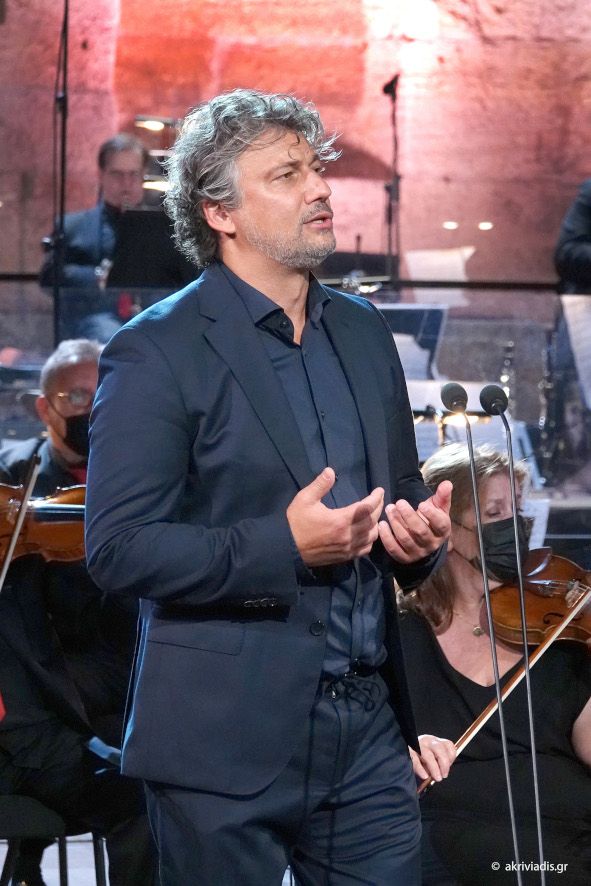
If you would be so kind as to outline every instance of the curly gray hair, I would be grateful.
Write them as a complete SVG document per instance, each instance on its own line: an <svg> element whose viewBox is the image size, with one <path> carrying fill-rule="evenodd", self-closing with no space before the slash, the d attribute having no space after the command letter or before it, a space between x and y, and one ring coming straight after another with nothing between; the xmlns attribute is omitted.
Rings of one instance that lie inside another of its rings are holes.
<svg viewBox="0 0 591 886"><path fill-rule="evenodd" d="M174 235L177 245L188 258L202 267L212 262L216 256L218 245L216 232L206 222L202 208L203 200L219 203L232 210L240 205L236 161L240 154L270 128L290 130L305 138L324 163L336 160L341 154L332 147L337 135L327 137L318 113L311 104L305 104L288 94L270 94L251 89L237 89L218 96L192 110L186 117L167 164L169 187L163 203L174 224Z"/></svg>

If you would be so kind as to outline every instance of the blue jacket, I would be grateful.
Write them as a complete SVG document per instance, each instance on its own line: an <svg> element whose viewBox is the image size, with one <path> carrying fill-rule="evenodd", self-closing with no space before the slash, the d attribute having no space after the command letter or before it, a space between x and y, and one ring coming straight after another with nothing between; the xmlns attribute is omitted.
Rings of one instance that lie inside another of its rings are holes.
<svg viewBox="0 0 591 886"><path fill-rule="evenodd" d="M142 597L142 623L137 650L123 759L124 772L160 782L235 794L255 793L270 783L290 759L313 703L322 667L330 602L330 568L322 570L304 586L298 580L286 509L292 499L313 477L290 405L246 309L216 264L195 283L144 312L114 336L102 355L100 385L93 413L87 501L87 556L90 573L101 588ZM322 318L355 396L365 440L371 487L384 486L387 502L403 496L415 505L432 493L424 486L418 467L412 419L403 374L390 331L376 309L365 300L332 291ZM416 735L406 687L392 588L393 571L404 583L416 583L428 575L436 556L412 568L396 569L379 544L374 553L384 577L388 659L383 670L406 741L416 745Z"/></svg>

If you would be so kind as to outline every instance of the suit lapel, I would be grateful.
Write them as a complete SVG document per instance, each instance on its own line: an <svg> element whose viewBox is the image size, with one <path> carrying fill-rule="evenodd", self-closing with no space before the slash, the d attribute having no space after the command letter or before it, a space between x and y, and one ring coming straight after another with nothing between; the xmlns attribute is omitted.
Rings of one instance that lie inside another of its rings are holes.
<svg viewBox="0 0 591 886"><path fill-rule="evenodd" d="M221 271L214 266L205 272L200 298L200 311L215 321L205 333L205 337L230 369L246 395L266 432L272 441L292 476L300 488L310 483L314 477L292 409L270 359L260 342L257 330L240 297L230 286Z"/></svg>
<svg viewBox="0 0 591 886"><path fill-rule="evenodd" d="M377 378L371 375L371 363L366 344L358 323L353 324L350 313L344 311L337 298L333 297L332 301L326 305L323 315L323 322L348 380L357 406L365 444L369 470L370 487L380 486L385 488L386 502L390 500L388 453L388 443L383 405L378 386L379 382Z"/></svg>

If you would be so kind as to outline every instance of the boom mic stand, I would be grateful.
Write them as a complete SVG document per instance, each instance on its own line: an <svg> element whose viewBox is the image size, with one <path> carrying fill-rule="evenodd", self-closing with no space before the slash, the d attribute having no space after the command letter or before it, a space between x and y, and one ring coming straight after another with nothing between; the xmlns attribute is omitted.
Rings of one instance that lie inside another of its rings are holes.
<svg viewBox="0 0 591 886"><path fill-rule="evenodd" d="M456 382L449 382L441 388L441 399L444 406L451 412L463 415L465 420L472 484L473 501L475 514L488 627L495 688L497 698L501 741L507 788L507 793L515 860L517 867L517 882L519 886L523 883L520 863L513 795L510 772L507 742L502 703L502 697L493 619L485 557L482 528L472 436L470 425L466 412L468 400L467 391Z"/></svg>
<svg viewBox="0 0 591 886"><path fill-rule="evenodd" d="M524 658L524 670L530 739L535 808L540 868L540 886L545 886L544 858L537 763L529 664L526 613L517 516L517 502L511 429L505 414L508 404L508 399L504 391L500 386L492 384L484 387L480 394L480 402L483 409L490 416L500 416L505 429L509 462L510 482L514 536L517 554L517 568L521 623Z"/></svg>
<svg viewBox="0 0 591 886"><path fill-rule="evenodd" d="M392 179L385 187L387 196L386 207L387 243L385 266L385 274L389 279L392 288L399 299L400 261L400 185L398 139L397 102L397 90L400 76L398 72L383 88L383 93L391 97L392 107Z"/></svg>
<svg viewBox="0 0 591 886"><path fill-rule="evenodd" d="M64 8L59 46L54 97L55 101L53 121L53 202L54 230L50 243L50 248L53 252L53 322L54 346L58 345L60 338L61 294L65 236L64 222L65 214L65 194L67 167L67 128L68 106L68 40L69 18L69 0L64 0ZM58 144L59 146L59 163L58 160Z"/></svg>

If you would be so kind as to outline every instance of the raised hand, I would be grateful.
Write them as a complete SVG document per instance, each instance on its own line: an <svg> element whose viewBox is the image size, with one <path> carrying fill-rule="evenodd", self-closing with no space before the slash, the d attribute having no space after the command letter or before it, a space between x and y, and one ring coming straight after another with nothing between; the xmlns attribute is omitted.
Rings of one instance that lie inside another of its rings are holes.
<svg viewBox="0 0 591 886"><path fill-rule="evenodd" d="M440 483L434 495L419 504L416 511L404 498L386 507L386 519L379 522L379 534L385 549L396 561L406 564L414 563L436 550L449 538L451 527L449 514L451 502L452 484L447 480Z"/></svg>
<svg viewBox="0 0 591 886"><path fill-rule="evenodd" d="M376 488L365 498L346 507L333 509L326 507L321 501L335 483L335 471L328 466L307 486L300 490L287 508L287 517L293 537L304 563L311 567L341 563L369 553L378 536L378 521L384 506L384 489Z"/></svg>

